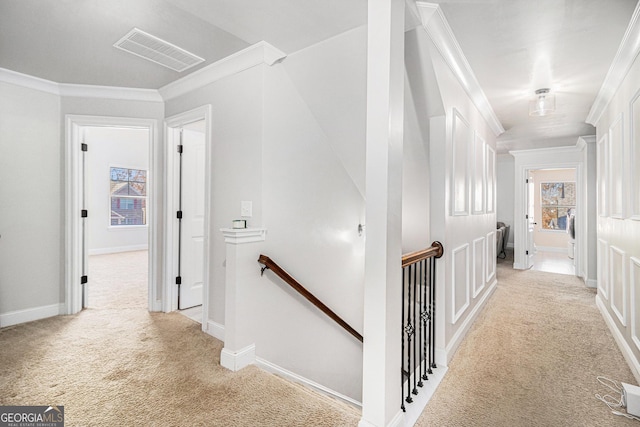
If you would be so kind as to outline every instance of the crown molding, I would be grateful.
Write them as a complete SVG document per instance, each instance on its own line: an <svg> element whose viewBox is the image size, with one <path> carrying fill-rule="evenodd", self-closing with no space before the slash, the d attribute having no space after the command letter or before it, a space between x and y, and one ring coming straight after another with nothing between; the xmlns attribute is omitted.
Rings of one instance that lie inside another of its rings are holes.
<svg viewBox="0 0 640 427"><path fill-rule="evenodd" d="M617 52L587 117L585 122L595 126L600 119L622 83L640 52L640 1L635 9Z"/></svg>
<svg viewBox="0 0 640 427"><path fill-rule="evenodd" d="M211 83L261 64L273 65L283 60L288 55L266 42L261 41L238 52L213 63L182 78L159 89L160 94L165 101L172 99Z"/></svg>
<svg viewBox="0 0 640 427"><path fill-rule="evenodd" d="M60 96L126 100L154 102L163 102L162 98L157 90L119 87L67 84L63 84L2 68L0 68L0 82L7 83L48 93Z"/></svg>
<svg viewBox="0 0 640 427"><path fill-rule="evenodd" d="M423 27L446 62L480 113L496 136L502 134L505 130L497 117L456 39L440 7L436 4L418 1L416 5L420 14Z"/></svg>
<svg viewBox="0 0 640 427"><path fill-rule="evenodd" d="M136 101L157 102L164 102L158 90L150 89L104 86L90 85L68 84L59 84L60 95L66 97L80 97L89 98L112 99Z"/></svg>
<svg viewBox="0 0 640 427"><path fill-rule="evenodd" d="M58 83L29 75L2 68L0 68L0 82L7 83L48 93L56 95L60 95L60 89Z"/></svg>

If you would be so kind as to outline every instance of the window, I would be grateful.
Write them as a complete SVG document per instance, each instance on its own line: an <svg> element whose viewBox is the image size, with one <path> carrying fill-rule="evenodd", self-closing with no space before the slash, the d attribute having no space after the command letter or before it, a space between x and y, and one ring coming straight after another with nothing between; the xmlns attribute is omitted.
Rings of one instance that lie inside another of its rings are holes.
<svg viewBox="0 0 640 427"><path fill-rule="evenodd" d="M146 210L147 194L146 190L147 180L147 171L145 170L110 167L110 194L111 226L142 225L146 225Z"/></svg>
<svg viewBox="0 0 640 427"><path fill-rule="evenodd" d="M566 231L569 224L569 218L575 214L576 196L576 191L575 182L547 182L541 184L541 208L542 230L553 230Z"/></svg>

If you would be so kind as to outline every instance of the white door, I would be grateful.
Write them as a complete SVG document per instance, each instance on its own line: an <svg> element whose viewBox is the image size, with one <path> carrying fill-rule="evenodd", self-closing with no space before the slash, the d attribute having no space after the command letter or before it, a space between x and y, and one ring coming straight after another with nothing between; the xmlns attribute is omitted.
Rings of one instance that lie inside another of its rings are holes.
<svg viewBox="0 0 640 427"><path fill-rule="evenodd" d="M535 220L535 210L534 206L535 196L535 186L533 177L529 176L527 180L526 189L527 210L526 211L527 219L526 217L527 225L527 239L525 261L526 259L526 268L528 269L533 267L534 260L533 260L535 251L534 238L534 232L536 223Z"/></svg>
<svg viewBox="0 0 640 427"><path fill-rule="evenodd" d="M180 264L181 283L179 290L178 309L183 309L203 304L204 264L204 224L205 202L205 135L201 132L184 128L182 135L182 160L181 207L182 213L180 246Z"/></svg>

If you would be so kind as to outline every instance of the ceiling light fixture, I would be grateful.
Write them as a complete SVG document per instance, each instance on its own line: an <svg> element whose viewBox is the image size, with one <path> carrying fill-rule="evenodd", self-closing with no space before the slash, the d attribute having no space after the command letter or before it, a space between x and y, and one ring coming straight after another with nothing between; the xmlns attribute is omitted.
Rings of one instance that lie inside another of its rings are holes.
<svg viewBox="0 0 640 427"><path fill-rule="evenodd" d="M544 116L554 112L555 110L555 95L550 93L550 89L546 88L542 88L535 91L535 97L530 101L529 108L529 116Z"/></svg>

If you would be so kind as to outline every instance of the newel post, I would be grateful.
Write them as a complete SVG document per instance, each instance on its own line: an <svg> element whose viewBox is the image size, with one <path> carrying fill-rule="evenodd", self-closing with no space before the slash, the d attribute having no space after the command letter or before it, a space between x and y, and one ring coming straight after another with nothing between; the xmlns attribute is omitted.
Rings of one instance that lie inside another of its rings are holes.
<svg viewBox="0 0 640 427"><path fill-rule="evenodd" d="M225 237L226 249L225 290L225 328L224 347L221 353L220 362L223 367L233 371L237 371L255 362L255 339L253 335L251 322L253 318L253 313L249 313L248 302L251 297L249 284L259 279L260 270L256 265L256 260L260 251L260 243L265 240L266 230L261 228L235 229L222 228L221 231Z"/></svg>

